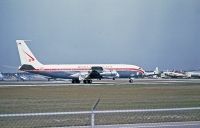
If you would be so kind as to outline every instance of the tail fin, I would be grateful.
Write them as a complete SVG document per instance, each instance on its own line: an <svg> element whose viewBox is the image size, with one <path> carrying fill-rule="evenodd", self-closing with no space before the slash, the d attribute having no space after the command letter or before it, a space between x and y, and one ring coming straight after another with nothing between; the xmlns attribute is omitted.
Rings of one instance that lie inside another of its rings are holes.
<svg viewBox="0 0 200 128"><path fill-rule="evenodd" d="M35 57L31 51L26 44L24 40L16 40L17 45L20 58L21 64L22 65L30 65L34 67L37 67L42 65Z"/></svg>
<svg viewBox="0 0 200 128"><path fill-rule="evenodd" d="M157 66L154 71L154 74L158 75L159 74L159 70Z"/></svg>

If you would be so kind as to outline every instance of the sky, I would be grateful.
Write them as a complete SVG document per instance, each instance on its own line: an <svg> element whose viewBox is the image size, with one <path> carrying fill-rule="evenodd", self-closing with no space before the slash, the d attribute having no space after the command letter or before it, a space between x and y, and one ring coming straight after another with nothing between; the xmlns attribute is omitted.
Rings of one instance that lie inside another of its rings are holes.
<svg viewBox="0 0 200 128"><path fill-rule="evenodd" d="M140 66L146 70L154 70L155 67L159 67L162 70L174 69L181 70L187 70L200 69L200 0L0 0L0 72L14 72L20 66L20 62L16 44L17 39L32 40L28 45L39 61L44 64L87 64L92 63L96 64L100 63L105 64L107 63L132 64Z"/></svg>

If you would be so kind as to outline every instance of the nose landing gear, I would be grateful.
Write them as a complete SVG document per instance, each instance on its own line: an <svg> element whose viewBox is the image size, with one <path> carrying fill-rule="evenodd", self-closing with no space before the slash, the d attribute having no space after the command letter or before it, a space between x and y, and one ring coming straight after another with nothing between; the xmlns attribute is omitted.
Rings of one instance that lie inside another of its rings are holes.
<svg viewBox="0 0 200 128"><path fill-rule="evenodd" d="M129 83L133 83L133 79L131 77L129 80Z"/></svg>

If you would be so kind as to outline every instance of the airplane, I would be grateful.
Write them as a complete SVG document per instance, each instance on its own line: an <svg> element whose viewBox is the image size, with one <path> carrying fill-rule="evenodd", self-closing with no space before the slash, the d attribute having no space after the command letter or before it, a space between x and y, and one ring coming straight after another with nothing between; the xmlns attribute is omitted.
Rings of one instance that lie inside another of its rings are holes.
<svg viewBox="0 0 200 128"><path fill-rule="evenodd" d="M188 71L190 72L186 72L186 75L190 78L200 78L200 71Z"/></svg>
<svg viewBox="0 0 200 128"><path fill-rule="evenodd" d="M163 78L188 78L188 75L183 72L171 71L165 71L167 72L163 72L161 76Z"/></svg>
<svg viewBox="0 0 200 128"><path fill-rule="evenodd" d="M158 77L159 74L160 76L160 72L158 68L157 66L153 72L146 72L145 70L144 75L144 77Z"/></svg>
<svg viewBox="0 0 200 128"><path fill-rule="evenodd" d="M0 80L3 81L4 79L4 77L2 73L0 71Z"/></svg>
<svg viewBox="0 0 200 128"><path fill-rule="evenodd" d="M144 70L140 67L135 65L121 64L67 64L45 65L40 63L33 54L26 44L25 40L16 40L17 45L20 59L21 63L21 65L19 68L20 71L30 72L30 73L43 75L49 77L54 78L71 79L73 84L74 83L81 83L79 82L83 81L83 83L88 84L92 83L92 79L102 79L113 78L113 80L116 78L129 78L129 82L132 83L134 78L130 77L136 74L144 74Z"/></svg>
<svg viewBox="0 0 200 128"><path fill-rule="evenodd" d="M19 81L26 81L27 80L28 81L29 80L26 76L18 74L19 73L15 73L14 75L18 82Z"/></svg>

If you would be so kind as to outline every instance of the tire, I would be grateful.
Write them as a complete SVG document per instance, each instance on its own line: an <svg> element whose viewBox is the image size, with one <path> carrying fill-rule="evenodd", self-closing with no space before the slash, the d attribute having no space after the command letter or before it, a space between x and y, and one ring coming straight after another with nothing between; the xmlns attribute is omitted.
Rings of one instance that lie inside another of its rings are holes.
<svg viewBox="0 0 200 128"><path fill-rule="evenodd" d="M83 83L86 84L91 84L92 82L92 80L83 80Z"/></svg>
<svg viewBox="0 0 200 128"><path fill-rule="evenodd" d="M83 80L83 83L86 84L89 82L87 80Z"/></svg>
<svg viewBox="0 0 200 128"><path fill-rule="evenodd" d="M88 80L88 83L91 84L92 82L92 80Z"/></svg>
<svg viewBox="0 0 200 128"><path fill-rule="evenodd" d="M80 83L80 80L76 79L75 82L76 83Z"/></svg>
<svg viewBox="0 0 200 128"><path fill-rule="evenodd" d="M131 79L130 78L129 83L133 83L133 80Z"/></svg>
<svg viewBox="0 0 200 128"><path fill-rule="evenodd" d="M72 83L74 84L75 83L80 83L80 80L76 79L72 79Z"/></svg>

